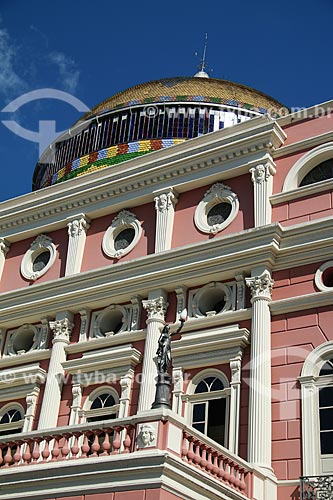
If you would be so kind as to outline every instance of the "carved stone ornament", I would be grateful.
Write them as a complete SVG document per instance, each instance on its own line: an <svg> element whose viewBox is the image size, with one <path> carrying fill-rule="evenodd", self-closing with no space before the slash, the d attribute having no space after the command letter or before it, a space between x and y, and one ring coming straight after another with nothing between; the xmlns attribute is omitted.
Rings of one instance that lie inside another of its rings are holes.
<svg viewBox="0 0 333 500"><path fill-rule="evenodd" d="M158 195L154 198L155 206L156 211L159 211L163 213L168 211L172 206L174 207L177 201L177 198L174 193L170 190L170 191L162 193Z"/></svg>
<svg viewBox="0 0 333 500"><path fill-rule="evenodd" d="M58 340L63 341L69 342L72 331L74 325L68 318L64 318L64 319L52 321L49 322L50 327L53 332L54 336L53 342Z"/></svg>
<svg viewBox="0 0 333 500"><path fill-rule="evenodd" d="M148 319L160 319L164 320L168 304L164 298L162 297L158 297L160 298L149 300L143 300L142 303L145 310L146 308L148 315Z"/></svg>
<svg viewBox="0 0 333 500"><path fill-rule="evenodd" d="M156 436L157 434L156 429L156 425L152 424L142 424L140 427L137 439L137 444L138 448L146 448L156 446Z"/></svg>
<svg viewBox="0 0 333 500"><path fill-rule="evenodd" d="M194 221L197 228L201 231L205 233L215 234L221 231L231 223L237 215L239 208L238 196L227 186L222 183L215 183L206 192L203 198L197 206L194 217ZM230 206L230 213L222 222L211 225L209 222L208 217L209 212L212 208L222 203L229 204Z"/></svg>
<svg viewBox="0 0 333 500"><path fill-rule="evenodd" d="M68 235L73 238L75 237L79 237L80 236L82 232L86 232L89 228L89 225L87 221L84 217L81 217L81 218L73 220L67 224L68 230Z"/></svg>
<svg viewBox="0 0 333 500"><path fill-rule="evenodd" d="M10 247L10 243L5 240L4 238L0 238L0 254L3 254L3 256L6 256L8 252Z"/></svg>
<svg viewBox="0 0 333 500"><path fill-rule="evenodd" d="M264 298L270 300L272 295L272 289L274 282L271 277L269 271L265 271L259 276L250 278L246 278L246 283L249 287L251 291L252 299L259 298Z"/></svg>
<svg viewBox="0 0 333 500"><path fill-rule="evenodd" d="M138 242L142 233L141 223L133 213L127 210L122 210L113 220L111 225L107 230L103 238L102 245L102 249L107 256L118 259L130 252ZM131 242L125 248L116 248L115 240L120 233L127 229L134 229L134 236Z"/></svg>
<svg viewBox="0 0 333 500"><path fill-rule="evenodd" d="M266 182L270 176L275 174L276 170L270 163L266 163L268 164L260 164L250 169L252 181L254 183L262 184L265 180Z"/></svg>

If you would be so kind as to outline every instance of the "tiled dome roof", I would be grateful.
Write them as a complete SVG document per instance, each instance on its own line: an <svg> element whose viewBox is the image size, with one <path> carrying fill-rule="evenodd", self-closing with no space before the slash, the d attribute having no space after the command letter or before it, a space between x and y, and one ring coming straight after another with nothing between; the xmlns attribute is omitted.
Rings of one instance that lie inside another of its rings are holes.
<svg viewBox="0 0 333 500"><path fill-rule="evenodd" d="M234 105L243 107L244 104L253 106L267 110L278 114L283 105L269 96L257 90L251 88L244 85L224 80L209 78L187 77L177 77L173 78L166 78L137 85L116 94L103 101L99 104L83 117L85 119L92 115L100 114L106 111L126 107L137 104L156 102L179 101L194 101L213 102L227 104L227 101L235 101Z"/></svg>

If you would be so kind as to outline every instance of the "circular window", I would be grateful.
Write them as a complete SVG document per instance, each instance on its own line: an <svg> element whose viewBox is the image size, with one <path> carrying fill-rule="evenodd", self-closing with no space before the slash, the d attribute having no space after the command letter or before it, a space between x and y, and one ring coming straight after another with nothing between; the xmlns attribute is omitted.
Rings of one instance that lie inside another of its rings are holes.
<svg viewBox="0 0 333 500"><path fill-rule="evenodd" d="M207 289L201 296L198 302L198 308L202 315L212 314L217 314L222 311L225 305L225 295L221 289Z"/></svg>
<svg viewBox="0 0 333 500"><path fill-rule="evenodd" d="M29 351L33 346L35 337L35 331L33 328L29 328L21 331L19 330L13 337L13 351L17 354L22 354Z"/></svg>
<svg viewBox="0 0 333 500"><path fill-rule="evenodd" d="M231 191L229 187L221 183L215 183L205 194L205 195L198 205L195 212L194 221L197 228L201 231L205 233L215 234L221 231L231 223L238 213L239 205L237 195Z"/></svg>
<svg viewBox="0 0 333 500"><path fill-rule="evenodd" d="M213 226L222 224L230 215L231 211L231 207L230 203L223 202L213 206L209 211L207 215L207 222L209 226Z"/></svg>
<svg viewBox="0 0 333 500"><path fill-rule="evenodd" d="M135 234L135 230L132 228L127 228L123 230L115 237L114 244L115 250L117 251L126 249L132 242L134 240Z"/></svg>
<svg viewBox="0 0 333 500"><path fill-rule="evenodd" d="M44 251L35 257L32 267L34 272L39 272L43 270L47 265L50 259L50 253L47 249L47 251Z"/></svg>
<svg viewBox="0 0 333 500"><path fill-rule="evenodd" d="M141 223L137 219L135 215L127 210L123 210L114 218L111 225L107 230L103 238L102 247L104 252L107 256L119 259L130 252L138 242L142 233Z"/></svg>
<svg viewBox="0 0 333 500"><path fill-rule="evenodd" d="M120 309L113 309L115 310L105 312L102 317L99 323L99 330L103 335L108 336L118 333L121 329L124 321L123 314Z"/></svg>
<svg viewBox="0 0 333 500"><path fill-rule="evenodd" d="M31 245L29 250L25 254L21 263L21 273L25 279L35 280L46 273L55 261L56 255L56 249L51 238L45 235L39 235Z"/></svg>
<svg viewBox="0 0 333 500"><path fill-rule="evenodd" d="M333 285L333 261L329 261L324 264L317 269L315 276L315 283L318 289L322 291L332 291Z"/></svg>

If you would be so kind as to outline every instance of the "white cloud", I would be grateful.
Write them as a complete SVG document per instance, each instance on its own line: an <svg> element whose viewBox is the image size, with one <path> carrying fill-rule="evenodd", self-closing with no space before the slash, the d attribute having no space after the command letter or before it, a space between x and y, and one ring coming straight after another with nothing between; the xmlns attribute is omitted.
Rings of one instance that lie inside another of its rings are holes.
<svg viewBox="0 0 333 500"><path fill-rule="evenodd" d="M73 94L76 91L80 75L80 72L77 67L75 61L65 54L61 52L55 51L50 53L49 58L50 62L54 64L58 67L59 73L60 78L65 90Z"/></svg>
<svg viewBox="0 0 333 500"><path fill-rule="evenodd" d="M15 46L12 42L6 29L5 29L0 26L0 93L7 97L7 96L15 94L19 91L24 89L25 83L22 79L16 72L14 66L14 62L16 55L17 50ZM1 24L1 17L0 22Z"/></svg>

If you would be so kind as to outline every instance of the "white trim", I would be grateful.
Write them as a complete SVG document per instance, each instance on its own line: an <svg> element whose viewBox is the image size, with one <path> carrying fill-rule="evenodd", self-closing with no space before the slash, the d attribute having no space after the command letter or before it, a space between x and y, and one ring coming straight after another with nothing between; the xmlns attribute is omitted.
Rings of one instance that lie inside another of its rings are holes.
<svg viewBox="0 0 333 500"><path fill-rule="evenodd" d="M44 324L35 325L29 324L25 324L21 326L15 330L11 330L7 331L5 342L4 351L4 356L13 356L22 355L35 350L45 349L47 347L48 335L48 325L45 321ZM15 346L15 342L21 337L27 337L27 332L31 332L33 334L31 346L26 350L16 350Z"/></svg>
<svg viewBox="0 0 333 500"><path fill-rule="evenodd" d="M110 257L114 258L119 259L130 252L135 246L138 242L141 237L142 233L142 229L141 224L138 220L134 214L127 210L121 210L118 214L113 220L111 224L104 235L102 243L102 248L105 254ZM134 237L130 244L126 248L117 250L115 247L115 240L118 235L124 230L130 228L134 230Z"/></svg>
<svg viewBox="0 0 333 500"><path fill-rule="evenodd" d="M124 306L113 304L104 309L100 311L96 311L92 313L91 318L91 323L89 335L89 339L102 338L113 336L125 331L129 331L131 326L130 323L130 319L132 306L128 305ZM122 324L120 328L117 332L112 331L103 333L100 328L101 323L108 315L114 311L118 311L122 316L121 322Z"/></svg>
<svg viewBox="0 0 333 500"><path fill-rule="evenodd" d="M231 309L235 309L235 283L226 284L219 282L211 282L196 290L191 290L189 293L189 308L190 310L189 315L198 318L202 317L219 315ZM204 296L209 294L210 290L217 290L221 291L221 297L223 296L225 302L223 308L218 312L212 310L205 313L202 312L200 308L200 303Z"/></svg>
<svg viewBox="0 0 333 500"><path fill-rule="evenodd" d="M56 257L56 249L51 238L47 235L41 234L35 239L31 245L29 250L25 253L21 262L20 270L23 277L29 280L36 280L42 276L48 271L55 261ZM46 251L49 251L50 256L49 260L43 269L36 271L33 270L33 264L35 259L41 254Z"/></svg>
<svg viewBox="0 0 333 500"><path fill-rule="evenodd" d="M239 209L239 203L237 195L227 186L221 183L214 183L211 187L205 194L203 198L199 203L195 211L194 220L196 227L202 232L210 234L215 234L221 231L231 223L235 218ZM221 203L228 203L231 207L231 211L228 217L222 223L211 226L208 223L207 217L209 212L212 208Z"/></svg>
<svg viewBox="0 0 333 500"><path fill-rule="evenodd" d="M119 396L116 390L112 387L103 385L97 388L90 393L85 400L82 410L79 410L79 415L81 418L81 423L87 422L87 418L92 417L106 417L100 420L107 420L109 415L115 415L117 419L119 411ZM114 400L115 404L111 407L96 409L91 410L91 406L95 399L102 394L108 394L112 396Z"/></svg>
<svg viewBox="0 0 333 500"><path fill-rule="evenodd" d="M318 289L322 291L333 291L333 287L329 287L324 284L323 279L323 275L326 270L332 268L332 273L333 271L333 260L331 260L321 265L317 270L315 274L315 283Z"/></svg>
<svg viewBox="0 0 333 500"><path fill-rule="evenodd" d="M294 189L298 188L300 183L305 176L316 166L322 162L327 160L333 158L333 142L329 142L321 145L304 154L294 165L288 173L285 179L283 187L282 192L287 192Z"/></svg>

